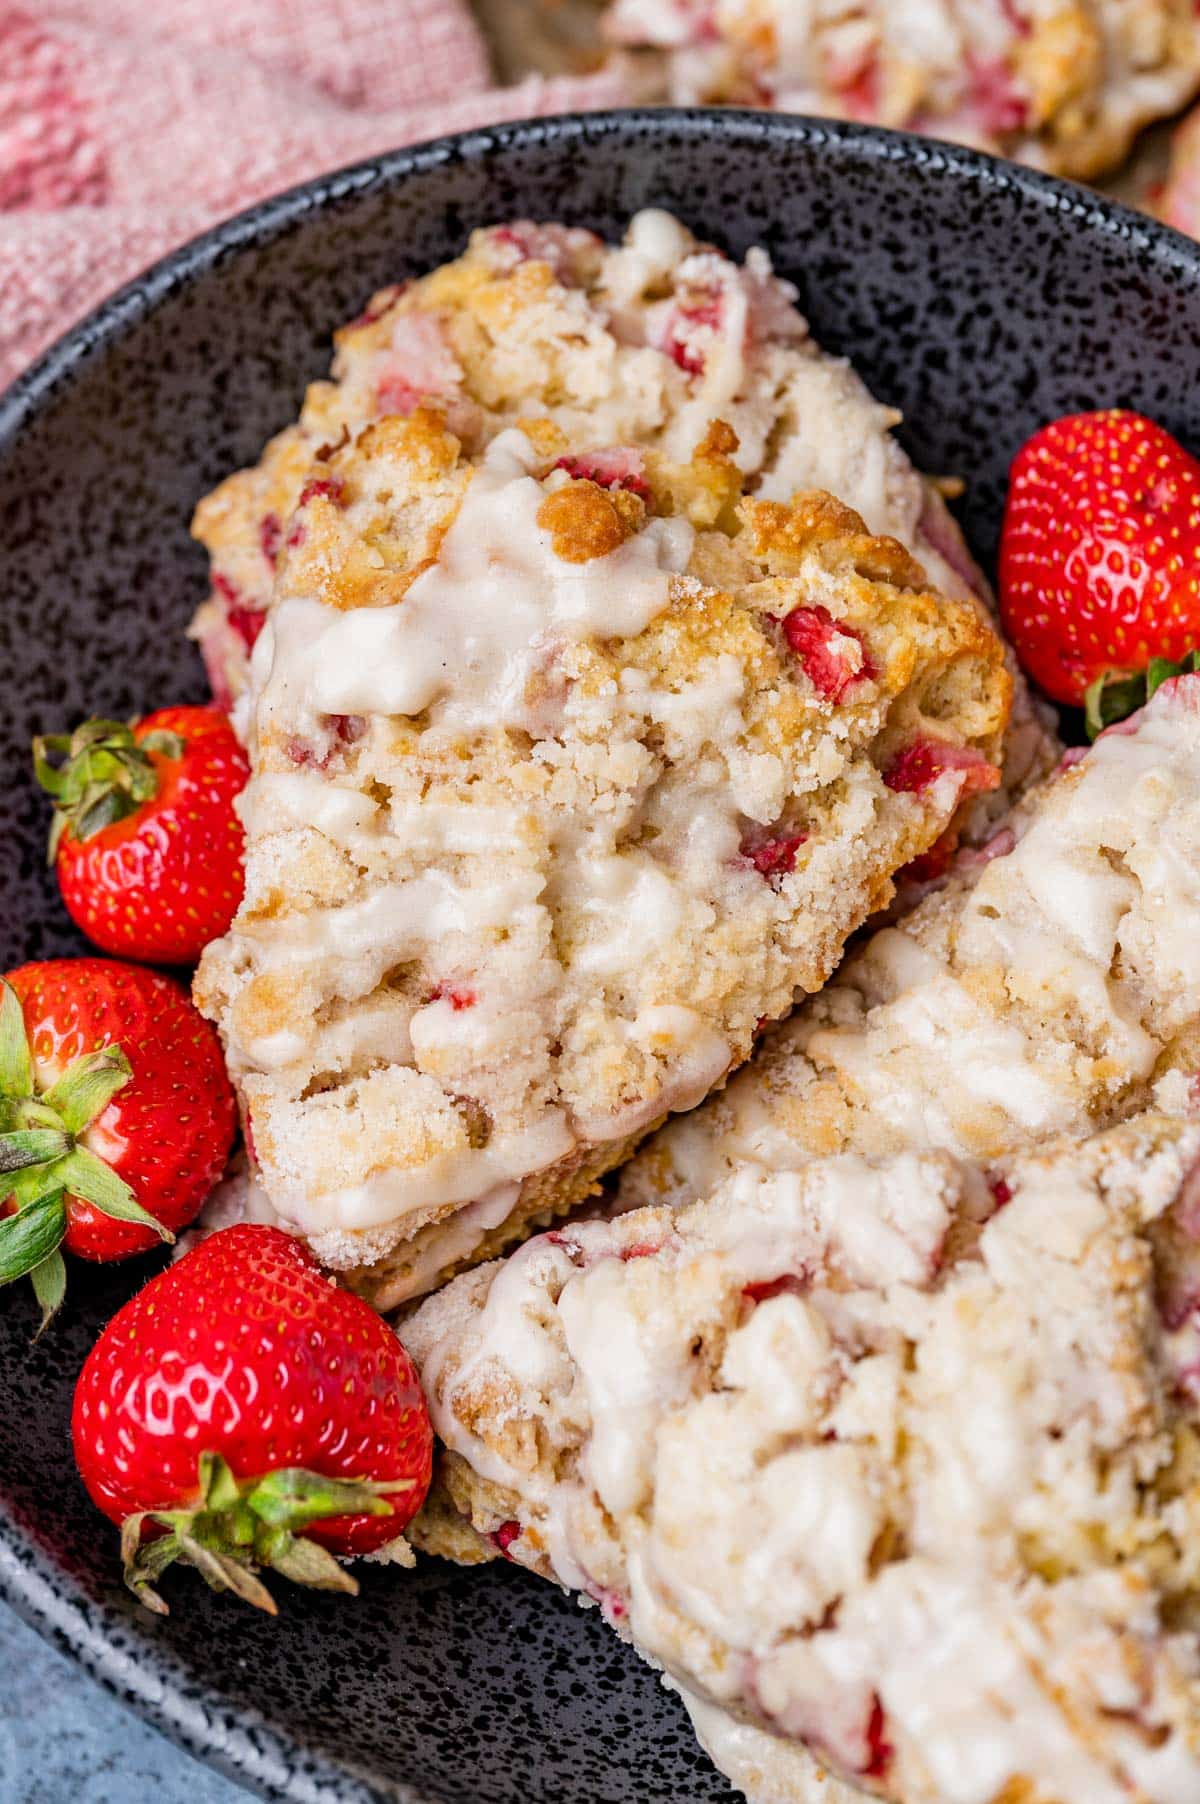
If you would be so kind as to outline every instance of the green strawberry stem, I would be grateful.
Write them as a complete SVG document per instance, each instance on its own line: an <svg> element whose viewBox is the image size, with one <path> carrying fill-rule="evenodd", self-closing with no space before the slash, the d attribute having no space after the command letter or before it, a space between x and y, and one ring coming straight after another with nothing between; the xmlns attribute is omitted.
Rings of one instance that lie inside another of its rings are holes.
<svg viewBox="0 0 1200 1804"><path fill-rule="evenodd" d="M66 1285L66 1267L61 1253L57 1248L32 1269L30 1278L42 1315L38 1336L46 1329L64 1300Z"/></svg>
<svg viewBox="0 0 1200 1804"><path fill-rule="evenodd" d="M15 1277L35 1270L56 1253L65 1231L64 1191L59 1186L35 1198L0 1221L0 1269L12 1267Z"/></svg>
<svg viewBox="0 0 1200 1804"><path fill-rule="evenodd" d="M134 813L157 794L158 780L150 751L178 760L185 749L181 736L165 731L150 732L139 743L128 724L96 718L78 727L72 734L41 735L33 740L34 771L40 785L54 800L55 808L49 843L49 860L53 864L61 839L69 826L75 840L82 841Z"/></svg>
<svg viewBox="0 0 1200 1804"><path fill-rule="evenodd" d="M67 1228L67 1197L82 1198L110 1217L150 1227L168 1243L174 1236L139 1204L132 1189L112 1168L81 1142L80 1137L133 1075L129 1061L119 1045L109 1045L78 1058L45 1093L38 1094L20 999L7 981L0 979L0 1202L9 1212L0 1216L0 1286L30 1274L46 1325L62 1300L66 1277L59 1249Z"/></svg>
<svg viewBox="0 0 1200 1804"><path fill-rule="evenodd" d="M1177 661L1161 658L1151 659L1145 671L1133 674L1112 672L1103 674L1090 685L1085 694L1085 722L1089 740L1093 740L1106 728L1130 716L1151 699L1164 682L1175 677L1200 671L1200 650L1193 650Z"/></svg>
<svg viewBox="0 0 1200 1804"><path fill-rule="evenodd" d="M305 1537L304 1531L314 1523L345 1515L393 1513L389 1495L411 1489L410 1479L381 1482L333 1479L299 1468L280 1469L258 1479L238 1481L224 1458L207 1451L198 1460L200 1503L191 1510L137 1512L122 1524L121 1541L126 1582L137 1597L157 1614L167 1615L168 1607L154 1586L168 1566L177 1562L196 1567L215 1591L230 1591L269 1614L277 1614L273 1598L255 1574L263 1566L305 1586L357 1594L358 1583L328 1550ZM143 1538L147 1527L165 1532Z"/></svg>

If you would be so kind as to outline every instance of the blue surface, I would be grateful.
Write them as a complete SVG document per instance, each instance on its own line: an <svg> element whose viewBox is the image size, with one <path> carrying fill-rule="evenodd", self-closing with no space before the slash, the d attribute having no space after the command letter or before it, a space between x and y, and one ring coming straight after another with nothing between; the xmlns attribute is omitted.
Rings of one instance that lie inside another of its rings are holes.
<svg viewBox="0 0 1200 1804"><path fill-rule="evenodd" d="M0 1799L3 1804L146 1804L247 1804L248 1794L174 1746L105 1693L79 1667L52 1648L0 1603Z"/></svg>

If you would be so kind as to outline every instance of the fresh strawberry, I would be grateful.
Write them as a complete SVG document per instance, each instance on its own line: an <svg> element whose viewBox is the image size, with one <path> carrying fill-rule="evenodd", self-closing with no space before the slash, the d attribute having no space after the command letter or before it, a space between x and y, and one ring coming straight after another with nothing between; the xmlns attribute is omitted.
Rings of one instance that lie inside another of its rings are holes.
<svg viewBox="0 0 1200 1804"><path fill-rule="evenodd" d="M210 1583L273 1612L274 1606L254 1570L267 1566L298 1582L353 1592L355 1583L333 1557L371 1553L399 1536L424 1500L431 1473L432 1431L413 1365L396 1334L363 1300L336 1287L302 1244L276 1228L242 1224L214 1233L125 1304L106 1328L83 1366L74 1398L72 1429L76 1463L93 1501L121 1529L127 1581L150 1607L166 1612L152 1585L172 1560L196 1565Z"/></svg>
<svg viewBox="0 0 1200 1804"><path fill-rule="evenodd" d="M233 805L248 777L247 759L225 715L213 707L174 707L156 711L131 728L115 721L91 720L70 735L44 736L33 743L38 780L56 802L50 850L68 912L86 935L106 952L158 962L189 963L227 929L242 897L244 834Z"/></svg>
<svg viewBox="0 0 1200 1804"><path fill-rule="evenodd" d="M1068 704L1087 704L1092 731L1133 710L1147 698L1147 672L1160 682L1200 647L1200 464L1162 428L1134 412L1110 410L1059 418L1034 435L1014 459L1000 549L999 580L1003 620L1023 666L1052 698Z"/></svg>
<svg viewBox="0 0 1200 1804"><path fill-rule="evenodd" d="M30 1273L47 1320L62 1299L66 1277L60 1247L92 1261L118 1260L149 1248L193 1220L226 1165L236 1124L235 1102L215 1033L174 980L135 966L90 957L28 964L0 980L0 1276L0 1285Z"/></svg>

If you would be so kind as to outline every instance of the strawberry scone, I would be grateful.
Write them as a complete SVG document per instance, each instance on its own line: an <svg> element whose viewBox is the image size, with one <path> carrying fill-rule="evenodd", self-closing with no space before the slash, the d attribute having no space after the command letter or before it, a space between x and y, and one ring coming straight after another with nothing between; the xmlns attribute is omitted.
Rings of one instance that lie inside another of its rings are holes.
<svg viewBox="0 0 1200 1804"><path fill-rule="evenodd" d="M302 495L312 496L319 453L378 417L410 414L419 406L439 411L469 461L477 462L496 435L525 418L550 418L578 452L615 445L647 448L679 463L691 458L716 417L736 433L735 462L755 496L786 502L797 490L826 489L860 514L871 532L896 538L919 559L933 585L951 596L983 598L985 587L935 484L918 475L892 434L900 415L876 401L849 365L820 351L795 305L796 289L774 274L765 253L753 249L741 265L698 241L670 214L648 209L634 217L619 248L584 230L523 222L475 231L463 256L428 275L376 294L360 317L337 334L332 379L310 385L299 421L270 442L258 465L232 475L198 506L192 528L211 556L212 592L194 622L217 700L227 706L245 689L249 655L270 605L274 579ZM1054 761L1054 737L1018 678L1001 790L988 814Z"/></svg>
<svg viewBox="0 0 1200 1804"><path fill-rule="evenodd" d="M892 896L892 875L940 835L967 796L993 788L1011 688L999 642L971 605L939 596L909 554L821 491L784 504L741 496L733 431L715 423L689 463L628 446L581 452L548 420L506 430L474 461L435 412L377 420L320 459L282 546L275 599L253 657L245 901L229 935L205 952L195 994L221 1028L261 1178L275 1211L384 1308L577 1201L669 1111L692 1107L748 1055L758 1026L825 982L850 932Z"/></svg>
<svg viewBox="0 0 1200 1804"><path fill-rule="evenodd" d="M730 102L874 123L963 142L1077 178L1095 177L1122 162L1140 128L1185 106L1200 86L1200 25L1190 0L817 0L615 0L605 19L607 35L617 44L652 48L662 60L648 73L676 103Z"/></svg>
<svg viewBox="0 0 1200 1804"><path fill-rule="evenodd" d="M1200 676L1168 682L1140 714L1109 732L1026 802L986 851L965 853L949 883L894 926L879 930L845 963L832 984L772 1035L753 1065L705 1108L663 1130L623 1176L623 1196L632 1202L700 1196L744 1163L784 1169L845 1149L876 1155L937 1146L978 1158L997 1158L1009 1148L1120 1119L1158 1096L1177 1107L1185 1069L1200 1066L1200 934Z"/></svg>
<svg viewBox="0 0 1200 1804"><path fill-rule="evenodd" d="M1063 1142L1009 1161L1002 1195L988 1167L944 1153L835 1157L794 1172L747 1168L683 1211L656 1207L539 1236L508 1259L463 1275L409 1318L404 1330L445 1448L439 1504L415 1532L434 1551L500 1552L592 1600L621 1634L690 1692L710 1747L730 1746L739 1778L772 1746L713 1734L713 1706L815 1756L790 1762L793 1792L780 1791L768 1757L759 1796L833 1799L820 1770L894 1804L1184 1804L1200 1795L1199 1395L1195 1268L1200 1123L1149 1114L1091 1139Z"/></svg>

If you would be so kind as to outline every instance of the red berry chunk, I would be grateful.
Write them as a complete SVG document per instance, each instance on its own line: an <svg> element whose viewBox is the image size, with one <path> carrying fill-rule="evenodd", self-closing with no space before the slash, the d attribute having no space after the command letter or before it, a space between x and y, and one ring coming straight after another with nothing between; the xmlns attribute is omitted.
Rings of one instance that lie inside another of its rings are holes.
<svg viewBox="0 0 1200 1804"><path fill-rule="evenodd" d="M621 1248L619 1256L624 1263L656 1255L661 1249L661 1243L643 1243L639 1242L630 1247Z"/></svg>
<svg viewBox="0 0 1200 1804"><path fill-rule="evenodd" d="M651 491L638 467L640 461L636 453L617 450L579 457L560 457L551 468L565 470L572 478L589 480L606 489L623 488L635 494L649 505L651 498Z"/></svg>
<svg viewBox="0 0 1200 1804"><path fill-rule="evenodd" d="M1028 121L1029 107L1028 96L1018 83L1006 59L1001 56L988 58L968 58L969 104L986 131L997 136L1022 129Z"/></svg>
<svg viewBox="0 0 1200 1804"><path fill-rule="evenodd" d="M302 488L297 505L302 508L317 497L325 497L336 503L340 502L341 498L342 485L339 479L333 477L309 479Z"/></svg>
<svg viewBox="0 0 1200 1804"><path fill-rule="evenodd" d="M686 374L702 374L706 363L706 352L697 336L698 330L719 331L723 315L723 299L719 289L702 292L679 304L668 317L661 341L661 347Z"/></svg>
<svg viewBox="0 0 1200 1804"><path fill-rule="evenodd" d="M785 1274L769 1281L753 1282L743 1287L742 1296L749 1303L758 1304L783 1294L802 1294L806 1287L804 1279L796 1274Z"/></svg>
<svg viewBox="0 0 1200 1804"><path fill-rule="evenodd" d="M880 78L877 60L871 53L868 57L859 59L856 66L848 65L835 85L839 98L839 108L848 118L869 123L878 119L880 104Z"/></svg>
<svg viewBox="0 0 1200 1804"><path fill-rule="evenodd" d="M289 740L286 748L288 757L299 766L323 770L327 769L339 746L356 743L365 734L367 723L363 717L355 715L326 715L323 719L332 741L325 745L316 744L297 736Z"/></svg>
<svg viewBox="0 0 1200 1804"><path fill-rule="evenodd" d="M952 826L946 829L926 852L913 859L897 873L897 879L915 883L936 883L947 874L959 840L958 829Z"/></svg>
<svg viewBox="0 0 1200 1804"><path fill-rule="evenodd" d="M808 835L802 833L790 836L770 837L743 844L742 854L764 878L782 877L794 871L797 851L807 841Z"/></svg>
<svg viewBox="0 0 1200 1804"><path fill-rule="evenodd" d="M675 363L688 374L697 375L703 371L705 363L703 355L694 347L687 345L677 336L673 334L669 337L665 348Z"/></svg>
<svg viewBox="0 0 1200 1804"><path fill-rule="evenodd" d="M791 650L801 664L818 694L836 704L855 683L873 678L876 673L860 634L843 623L835 621L826 608L819 606L794 608L782 621L783 633Z"/></svg>
<svg viewBox="0 0 1200 1804"><path fill-rule="evenodd" d="M438 983L430 994L430 1002L444 999L449 1002L454 1012L461 1012L474 1006L478 1000L477 992L471 988L456 986L448 986Z"/></svg>
<svg viewBox="0 0 1200 1804"><path fill-rule="evenodd" d="M894 1755L894 1749L886 1734L886 1719L881 1701L876 1694L867 1730L868 1758L863 1770L863 1777L881 1778L886 1774Z"/></svg>
<svg viewBox="0 0 1200 1804"><path fill-rule="evenodd" d="M267 562L273 566L282 540L282 528L278 515L270 511L261 519L259 532L261 549Z"/></svg>
<svg viewBox="0 0 1200 1804"><path fill-rule="evenodd" d="M988 1185L997 1211L1002 1208L1010 1202L1013 1194L1011 1186L1005 1178L998 1174L993 1174L988 1177Z"/></svg>
<svg viewBox="0 0 1200 1804"><path fill-rule="evenodd" d="M547 1242L562 1249L574 1264L579 1264L583 1260L584 1250L578 1239L572 1234L562 1231L549 1231L545 1237Z"/></svg>
<svg viewBox="0 0 1200 1804"><path fill-rule="evenodd" d="M493 245L503 247L509 254L509 259L513 264L535 259L547 263L559 281L567 286L577 286L581 278L577 260L579 253L600 243L594 235L581 229L554 225L540 225L524 219L493 229L487 235Z"/></svg>
<svg viewBox="0 0 1200 1804"><path fill-rule="evenodd" d="M960 794L964 796L989 791L999 786L1000 772L977 750L970 747L957 747L944 740L918 740L901 750L883 775L884 783L895 792L916 793L929 787L947 770L961 773Z"/></svg>
<svg viewBox="0 0 1200 1804"><path fill-rule="evenodd" d="M266 612L239 605L228 608L227 618L230 626L240 639L248 653L252 651L266 621Z"/></svg>
<svg viewBox="0 0 1200 1804"><path fill-rule="evenodd" d="M386 413L406 417L412 414L425 397L426 392L413 384L407 378L390 372L380 379L377 390L380 407Z"/></svg>
<svg viewBox="0 0 1200 1804"><path fill-rule="evenodd" d="M492 1534L491 1538L498 1551L506 1558L512 1558L508 1550L514 1541L518 1539L522 1532L520 1523L515 1520L510 1520L501 1524L499 1528Z"/></svg>

